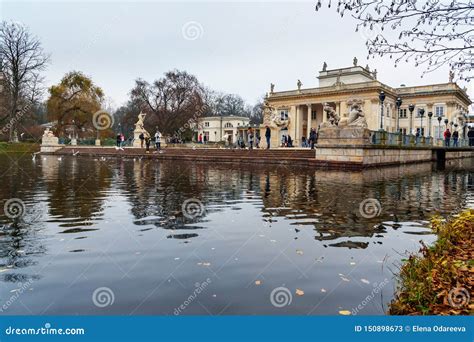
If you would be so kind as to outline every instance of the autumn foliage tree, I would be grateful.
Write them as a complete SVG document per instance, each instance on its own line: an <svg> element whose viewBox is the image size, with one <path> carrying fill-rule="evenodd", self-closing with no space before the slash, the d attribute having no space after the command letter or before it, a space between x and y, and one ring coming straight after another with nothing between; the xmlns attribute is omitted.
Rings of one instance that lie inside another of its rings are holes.
<svg viewBox="0 0 474 342"><path fill-rule="evenodd" d="M473 46L474 40L474 0L432 0L428 1L406 0L343 0L333 1L329 0L328 6L336 4L337 12L342 16L349 14L358 21L356 31L365 30L368 38L366 43L369 57L382 56L388 56L393 59L396 67L400 62L412 62L417 66L424 66L424 74L435 70L446 65L455 73L457 79L468 81L473 78L474 56ZM316 10L320 9L323 1L317 0Z"/></svg>
<svg viewBox="0 0 474 342"><path fill-rule="evenodd" d="M77 71L73 71L66 74L60 82L60 83L49 88L49 97L47 101L47 105L49 120L58 122L56 128L59 134L64 134L66 127L77 129L77 131L88 132L90 137L96 130L93 124L93 117L101 108L102 103L104 99L104 93L102 89L94 84L93 81L82 73Z"/></svg>

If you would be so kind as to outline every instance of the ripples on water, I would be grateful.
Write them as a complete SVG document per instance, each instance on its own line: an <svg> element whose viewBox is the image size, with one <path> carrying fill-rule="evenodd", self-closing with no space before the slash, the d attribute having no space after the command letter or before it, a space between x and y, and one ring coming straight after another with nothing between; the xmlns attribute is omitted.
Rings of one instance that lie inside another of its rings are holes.
<svg viewBox="0 0 474 342"><path fill-rule="evenodd" d="M300 168L225 165L168 161L141 161L130 159L109 159L104 161L82 157L42 157L33 162L29 155L2 155L0 159L1 188L0 199L2 204L15 197L26 203L21 219L12 219L0 212L0 303L7 305L3 312L9 314L175 314L182 304L181 314L336 314L341 310L352 310L363 303L358 314L382 314L393 295L397 267L407 251L418 251L420 239L430 244L435 238L429 231L428 220L435 213L448 214L474 205L473 178L474 162L470 160L451 162L443 171L430 164L369 170L360 172L318 171ZM286 287L292 294L292 302L281 308L272 305L270 294L276 287ZM98 287L108 287L113 293L113 304L102 308L94 305L93 294ZM360 203L369 198L380 202L381 213L371 219L360 214ZM183 205L188 199L195 205L183 213ZM296 295L296 289L303 291L305 295Z"/></svg>

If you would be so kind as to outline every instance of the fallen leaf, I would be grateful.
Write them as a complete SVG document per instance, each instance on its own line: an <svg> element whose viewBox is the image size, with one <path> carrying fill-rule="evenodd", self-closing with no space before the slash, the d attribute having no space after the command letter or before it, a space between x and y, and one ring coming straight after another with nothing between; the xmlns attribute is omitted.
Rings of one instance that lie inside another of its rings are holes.
<svg viewBox="0 0 474 342"><path fill-rule="evenodd" d="M322 293L326 293L327 292L323 287L321 290Z"/></svg>
<svg viewBox="0 0 474 342"><path fill-rule="evenodd" d="M261 281L260 280L256 280L255 283L255 285L261 285Z"/></svg>
<svg viewBox="0 0 474 342"><path fill-rule="evenodd" d="M201 264L204 266L209 266L212 264L208 262L205 262Z"/></svg>
<svg viewBox="0 0 474 342"><path fill-rule="evenodd" d="M341 280L348 282L350 281L350 280L344 277L341 277Z"/></svg>
<svg viewBox="0 0 474 342"><path fill-rule="evenodd" d="M356 263L354 262L350 262L350 265L356 265Z"/></svg>
<svg viewBox="0 0 474 342"><path fill-rule="evenodd" d="M339 314L344 315L351 315L351 312L347 310L341 310L340 309Z"/></svg>
<svg viewBox="0 0 474 342"><path fill-rule="evenodd" d="M304 291L300 289L296 289L296 295L301 296L305 295L304 294Z"/></svg>
<svg viewBox="0 0 474 342"><path fill-rule="evenodd" d="M371 284L369 283L371 282L366 279L362 278L361 281L362 282L366 284Z"/></svg>
<svg viewBox="0 0 474 342"><path fill-rule="evenodd" d="M303 251L301 250L296 250L296 254L301 255L303 255Z"/></svg>

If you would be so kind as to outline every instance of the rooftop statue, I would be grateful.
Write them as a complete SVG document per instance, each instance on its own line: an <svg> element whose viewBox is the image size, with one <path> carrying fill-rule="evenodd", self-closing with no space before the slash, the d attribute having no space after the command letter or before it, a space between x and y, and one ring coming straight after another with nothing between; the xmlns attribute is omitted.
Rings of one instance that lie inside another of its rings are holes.
<svg viewBox="0 0 474 342"><path fill-rule="evenodd" d="M357 66L358 62L358 60L355 56L353 59L353 65L356 66Z"/></svg>
<svg viewBox="0 0 474 342"><path fill-rule="evenodd" d="M326 71L327 69L327 63L325 62L323 63L323 67L322 71Z"/></svg>
<svg viewBox="0 0 474 342"><path fill-rule="evenodd" d="M301 90L302 83L298 78L297 84L298 90Z"/></svg>

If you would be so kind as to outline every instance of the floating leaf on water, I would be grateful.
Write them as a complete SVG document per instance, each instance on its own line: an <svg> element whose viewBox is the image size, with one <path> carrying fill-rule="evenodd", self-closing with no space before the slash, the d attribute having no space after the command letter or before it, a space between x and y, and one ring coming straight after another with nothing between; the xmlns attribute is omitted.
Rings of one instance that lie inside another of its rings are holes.
<svg viewBox="0 0 474 342"><path fill-rule="evenodd" d="M339 314L344 315L351 315L351 312L347 310L341 310L340 309Z"/></svg>
<svg viewBox="0 0 474 342"><path fill-rule="evenodd" d="M208 262L205 262L201 264L204 266L209 266L212 264Z"/></svg>
<svg viewBox="0 0 474 342"><path fill-rule="evenodd" d="M321 290L322 293L326 293L327 292L323 287Z"/></svg>
<svg viewBox="0 0 474 342"><path fill-rule="evenodd" d="M304 294L304 291L300 289L296 289L296 295L301 296L305 295Z"/></svg>
<svg viewBox="0 0 474 342"><path fill-rule="evenodd" d="M255 285L261 285L261 281L260 280L256 280L255 283Z"/></svg>
<svg viewBox="0 0 474 342"><path fill-rule="evenodd" d="M304 254L302 250L296 250L296 254L301 255L303 255Z"/></svg>
<svg viewBox="0 0 474 342"><path fill-rule="evenodd" d="M362 278L361 281L362 282L366 284L371 284L369 283L371 282L366 279Z"/></svg>
<svg viewBox="0 0 474 342"><path fill-rule="evenodd" d="M180 258L179 257L175 257L174 260L180 260Z"/></svg>
<svg viewBox="0 0 474 342"><path fill-rule="evenodd" d="M277 241L275 240L270 240L270 242L275 243Z"/></svg>
<svg viewBox="0 0 474 342"><path fill-rule="evenodd" d="M10 269L7 269L3 268L5 269L0 269L0 273L8 271Z"/></svg>
<svg viewBox="0 0 474 342"><path fill-rule="evenodd" d="M350 262L350 265L356 265L356 263L354 262Z"/></svg>
<svg viewBox="0 0 474 342"><path fill-rule="evenodd" d="M345 277L341 277L341 280L348 282L351 281L349 279Z"/></svg>

